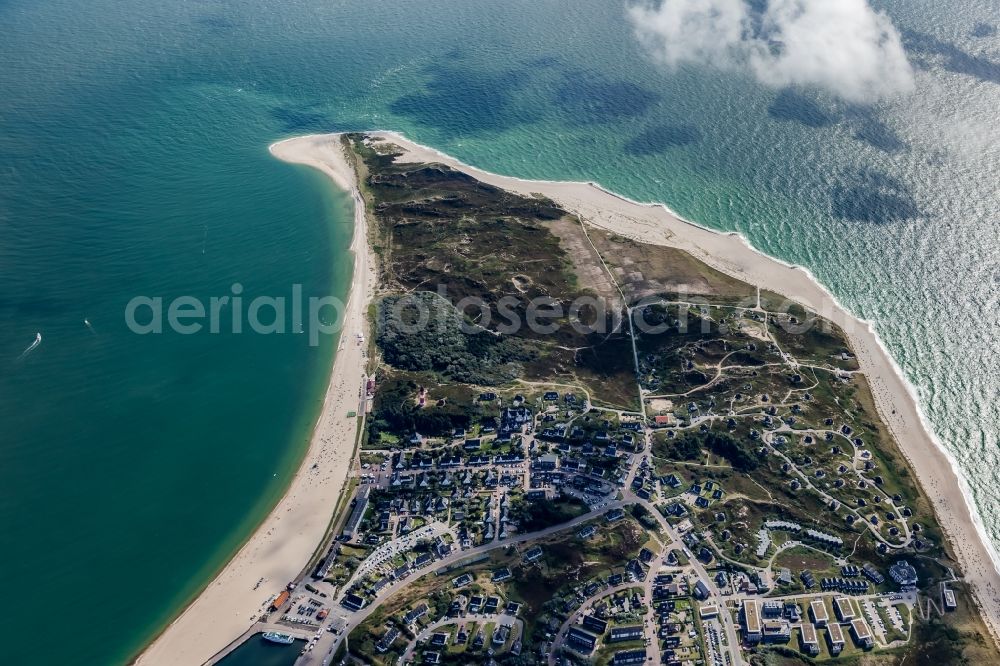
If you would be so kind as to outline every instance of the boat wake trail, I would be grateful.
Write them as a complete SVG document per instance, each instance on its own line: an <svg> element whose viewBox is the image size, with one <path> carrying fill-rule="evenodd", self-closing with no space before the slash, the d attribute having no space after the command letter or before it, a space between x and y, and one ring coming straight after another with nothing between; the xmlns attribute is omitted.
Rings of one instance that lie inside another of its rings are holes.
<svg viewBox="0 0 1000 666"><path fill-rule="evenodd" d="M18 360L24 359L28 354L40 345L42 340L42 336L40 332L36 333L36 337L33 343L28 347L24 350L18 358Z"/></svg>

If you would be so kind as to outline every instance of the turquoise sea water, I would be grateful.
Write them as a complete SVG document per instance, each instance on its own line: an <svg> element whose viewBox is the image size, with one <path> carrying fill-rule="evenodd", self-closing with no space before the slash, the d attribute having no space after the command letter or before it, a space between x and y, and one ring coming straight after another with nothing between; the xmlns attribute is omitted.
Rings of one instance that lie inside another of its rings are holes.
<svg viewBox="0 0 1000 666"><path fill-rule="evenodd" d="M17 635L50 620L59 624L61 640L45 647L47 663L120 664L147 642L238 546L283 491L302 453L334 352L329 340L312 349L302 335L134 335L124 326L124 306L132 296L227 295L238 281L248 295L287 296L295 283L308 295L344 293L348 278L349 202L315 174L270 159L266 145L278 138L308 132L390 128L491 171L531 178L593 180L636 199L664 201L687 217L714 228L740 231L767 253L806 266L854 312L872 321L914 385L934 430L960 463L992 539L1000 543L1000 496L993 479L1000 460L1000 323L1000 135L995 120L1000 101L1000 11L992 0L880 2L902 31L917 72L917 93L874 108L853 108L810 91L772 91L744 77L691 67L670 74L651 62L634 39L619 2L411 2L214 0L117 3L106 0L0 0L0 411L0 587L21 597L7 619ZM31 641L6 641L0 651L2 663L32 663ZM38 331L44 342L21 359Z"/></svg>

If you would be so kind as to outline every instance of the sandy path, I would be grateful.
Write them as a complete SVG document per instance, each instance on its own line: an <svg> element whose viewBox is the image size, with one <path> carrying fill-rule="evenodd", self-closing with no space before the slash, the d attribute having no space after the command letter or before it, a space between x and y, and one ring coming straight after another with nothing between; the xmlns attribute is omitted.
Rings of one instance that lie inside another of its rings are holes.
<svg viewBox="0 0 1000 666"><path fill-rule="evenodd" d="M253 624L265 604L301 571L322 539L347 478L352 461L357 422L346 413L358 409L365 362L355 334L365 329L367 304L375 283L367 248L364 206L356 206L354 239L351 248L355 255L354 274L344 321L342 348L338 350L321 414L306 455L285 496L224 570L145 652L136 662L145 666L177 666L203 664ZM282 142L271 147L272 154L285 161L307 164L327 173L342 188L353 192L357 202L353 173L334 138ZM254 586L262 576L266 581L255 591Z"/></svg>

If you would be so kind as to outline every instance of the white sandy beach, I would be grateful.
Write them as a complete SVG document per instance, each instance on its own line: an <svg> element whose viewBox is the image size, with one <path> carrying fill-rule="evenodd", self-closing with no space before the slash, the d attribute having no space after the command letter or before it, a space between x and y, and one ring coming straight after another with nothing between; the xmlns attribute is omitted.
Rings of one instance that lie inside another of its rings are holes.
<svg viewBox="0 0 1000 666"><path fill-rule="evenodd" d="M167 628L136 662L145 666L181 666L202 664L252 626L269 600L299 574L322 539L346 481L352 461L358 420L346 417L349 411L358 410L365 365L363 346L356 343L355 334L365 330L367 305L375 283L367 247L364 206L355 206L355 231L351 248L356 259L341 340L322 409L307 453L285 496L240 551L203 593ZM342 188L357 195L353 175L334 137L281 142L270 147L273 154L284 161L308 164L328 174ZM266 581L255 591L254 586L262 576Z"/></svg>
<svg viewBox="0 0 1000 666"><path fill-rule="evenodd" d="M792 267L755 251L739 235L718 233L684 221L664 207L633 202L586 183L527 181L484 172L390 132L373 133L406 149L405 161L446 163L498 187L525 194L542 193L591 224L637 240L681 248L719 270L803 304L838 324L846 331L874 393L878 407L930 498L996 641L1000 644L1000 575L968 503L951 460L923 422L912 390L868 324L850 315L807 271ZM364 313L375 283L367 246L363 205L357 205L354 243L355 268L342 350L338 351L324 407L309 450L286 496L223 572L141 657L139 663L171 666L203 663L248 629L264 604L301 570L323 536L350 468L356 423L345 414L357 407L364 366L361 350L354 343L354 333L364 325ZM357 194L353 174L343 155L337 134L294 138L271 146L272 153L283 160L310 165L329 175L337 185ZM261 576L267 579L258 591L251 589Z"/></svg>

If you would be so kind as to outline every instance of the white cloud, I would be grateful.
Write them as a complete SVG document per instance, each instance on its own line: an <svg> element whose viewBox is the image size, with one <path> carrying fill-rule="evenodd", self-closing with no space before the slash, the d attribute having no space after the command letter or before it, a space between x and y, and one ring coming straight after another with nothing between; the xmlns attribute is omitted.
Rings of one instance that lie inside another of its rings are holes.
<svg viewBox="0 0 1000 666"><path fill-rule="evenodd" d="M642 4L630 7L628 12L638 37L657 59L673 69L687 62L749 72L764 84L775 87L791 85L816 86L851 102L870 102L908 92L913 89L913 71L908 61L898 32L887 15L873 10L866 0L757 0L753 11L747 0L663 0L655 4Z"/></svg>

